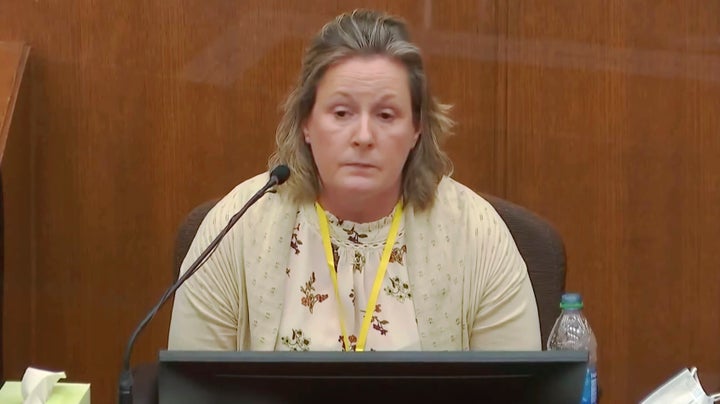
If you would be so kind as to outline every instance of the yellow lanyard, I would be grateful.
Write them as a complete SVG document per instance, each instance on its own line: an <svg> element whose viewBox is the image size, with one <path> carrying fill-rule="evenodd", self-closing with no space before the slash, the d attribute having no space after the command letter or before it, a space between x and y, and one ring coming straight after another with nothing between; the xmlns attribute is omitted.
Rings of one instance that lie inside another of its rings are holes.
<svg viewBox="0 0 720 404"><path fill-rule="evenodd" d="M360 332L358 337L355 351L363 351L367 337L379 293L398 231L400 220L402 216L403 206L402 201L399 201L395 208L391 226L384 248L371 293L369 297ZM330 272L334 287L336 298L338 302L340 325L346 352L351 349L351 347L345 326L344 313L339 293L337 277L329 232L328 220L323 208L316 201L315 205L318 216L326 258Z"/></svg>

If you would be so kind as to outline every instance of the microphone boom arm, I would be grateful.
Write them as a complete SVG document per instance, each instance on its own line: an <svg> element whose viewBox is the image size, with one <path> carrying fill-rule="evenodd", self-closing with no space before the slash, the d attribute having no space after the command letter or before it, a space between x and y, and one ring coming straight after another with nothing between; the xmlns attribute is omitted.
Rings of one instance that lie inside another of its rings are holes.
<svg viewBox="0 0 720 404"><path fill-rule="evenodd" d="M282 184L286 180L289 175L289 171L286 166L279 166L271 172L270 180L257 192L245 204L238 212L233 215L227 224L218 234L205 249L185 272L170 286L144 319L141 321L132 334L125 349L123 359L123 365L118 388L118 404L132 404L133 400L132 387L133 389L133 379L130 364L130 360L133 346L139 334L155 316L164 303L174 294L177 289L201 267L215 250L224 237L249 208L251 206L266 194L272 187Z"/></svg>

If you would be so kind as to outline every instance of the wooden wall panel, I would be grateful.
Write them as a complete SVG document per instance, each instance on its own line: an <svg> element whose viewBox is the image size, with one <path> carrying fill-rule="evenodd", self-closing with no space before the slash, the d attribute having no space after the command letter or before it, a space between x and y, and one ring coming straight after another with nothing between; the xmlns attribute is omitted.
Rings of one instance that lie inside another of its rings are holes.
<svg viewBox="0 0 720 404"><path fill-rule="evenodd" d="M28 122L18 133L31 157L13 153L17 165L28 175L13 176L15 187L8 186L8 215L30 215L29 223L9 222L6 227L14 234L13 244L23 247L8 264L5 326L4 344L6 377L17 380L28 365L66 370L70 381L91 381L94 402L113 402L123 349L132 330L170 284L175 230L181 219L197 203L224 194L236 184L265 168L282 102L297 74L303 49L311 35L337 13L359 6L388 9L407 18L417 39L425 51L431 84L443 101L456 105L457 135L450 143L450 151L457 162L457 177L485 191L496 189L497 75L497 6L495 1L460 1L449 7L433 0L308 2L255 0L239 2L186 0L181 2L103 1L32 2L11 0L0 2L0 40L22 39L34 48L27 77L29 99L25 105ZM139 338L132 362L154 361L157 350L166 346L169 310L167 306ZM32 204L18 202L27 195Z"/></svg>
<svg viewBox="0 0 720 404"><path fill-rule="evenodd" d="M504 96L504 83L498 82L498 76L502 73L497 62L499 55L499 39L504 20L502 2L490 1L456 1L451 8L438 1L418 2L424 5L427 13L415 36L426 57L426 64L432 88L440 100L453 106L452 115L456 122L455 132L448 142L447 150L455 165L454 177L474 189L497 194L502 194L502 160L498 158L503 147L504 138L498 135L503 131L502 111L504 106L497 101Z"/></svg>
<svg viewBox="0 0 720 404"><path fill-rule="evenodd" d="M27 79L29 66L27 62L29 51L28 47L20 42L9 43L0 41L1 67L0 91L3 95L0 104L0 147L2 182L0 201L2 209L2 263L0 263L0 292L4 301L0 304L3 336L0 340L5 345L7 334L30 326L34 310L34 290L32 286L32 279L34 271L32 247L33 243L32 225L33 217L32 194L33 174L30 162L32 158L32 142L30 137L26 136L30 129L31 121L28 107L30 96L29 92L30 86ZM12 348L19 354L29 358L31 354L30 338L18 341ZM24 305L8 305L10 301L24 302ZM2 354L3 362L8 355L4 349ZM0 377L6 369L0 365Z"/></svg>
<svg viewBox="0 0 720 404"><path fill-rule="evenodd" d="M568 246L568 288L584 293L591 322L598 334L600 354L599 376L607 402L635 402L682 367L696 366L708 391L720 390L720 354L714 344L720 332L720 261L712 246L720 242L719 135L720 82L717 69L720 61L718 5L700 1L610 1L573 2L569 1L510 2L508 9L507 197L537 210L557 224Z"/></svg>

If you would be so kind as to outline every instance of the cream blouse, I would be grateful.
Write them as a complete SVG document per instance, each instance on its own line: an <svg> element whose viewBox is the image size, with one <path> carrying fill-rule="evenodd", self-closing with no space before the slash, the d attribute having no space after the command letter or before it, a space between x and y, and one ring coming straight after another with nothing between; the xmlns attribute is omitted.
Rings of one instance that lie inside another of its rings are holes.
<svg viewBox="0 0 720 404"><path fill-rule="evenodd" d="M300 209L291 239L289 264L286 272L288 279L285 285L285 303L275 350L319 350L324 351L343 350L344 346L340 323L343 317L352 351L356 345L393 217L392 213L386 217L371 223L357 223L345 220L341 221L327 211L332 249L337 274L339 305L329 267L327 263L316 211L307 204ZM407 250L402 219L367 333L364 350L420 350L420 343L405 258ZM339 307L343 308L341 316Z"/></svg>

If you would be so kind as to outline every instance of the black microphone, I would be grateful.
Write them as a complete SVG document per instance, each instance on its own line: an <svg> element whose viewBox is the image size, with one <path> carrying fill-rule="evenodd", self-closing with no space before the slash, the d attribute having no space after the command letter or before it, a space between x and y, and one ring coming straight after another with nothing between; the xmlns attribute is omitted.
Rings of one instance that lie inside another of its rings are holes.
<svg viewBox="0 0 720 404"><path fill-rule="evenodd" d="M290 177L290 169L285 165L279 165L270 172L270 177L267 183L256 193L251 198L237 213L232 216L228 223L219 233L187 270L167 290L157 303L143 320L139 324L132 334L129 340L124 353L123 366L120 377L118 389L118 404L132 404L133 400L133 379L130 367L130 359L133 346L138 335L144 328L154 317L163 304L172 296L179 287L201 267L215 250L221 241L231 228L241 217L247 210L251 206L266 194L272 187L283 184Z"/></svg>

